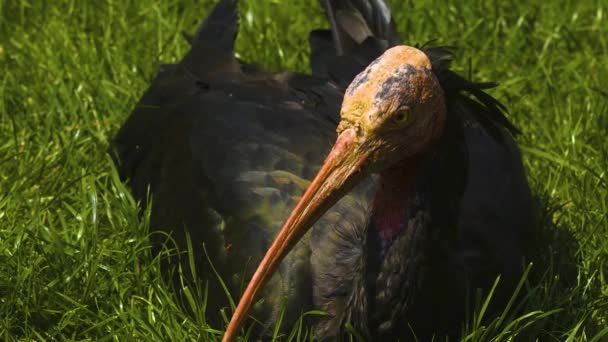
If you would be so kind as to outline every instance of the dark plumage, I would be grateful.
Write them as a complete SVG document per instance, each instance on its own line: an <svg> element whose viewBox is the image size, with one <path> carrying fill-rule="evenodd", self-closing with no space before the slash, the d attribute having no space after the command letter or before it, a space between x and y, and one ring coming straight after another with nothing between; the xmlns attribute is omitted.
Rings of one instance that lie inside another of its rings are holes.
<svg viewBox="0 0 608 342"><path fill-rule="evenodd" d="M192 240L200 275L209 281L208 321L217 326L222 323L218 310L229 305L209 266L201 245L234 295L238 293L242 278L247 280L314 176L335 141L344 91L354 98L376 78L373 65L353 80L388 48L401 44L384 0L323 0L332 29L313 31L310 36L312 76L290 73L269 74L237 61L232 49L238 26L236 0L221 0L191 39L192 49L178 65L164 65L114 140L120 176L128 180L135 197L144 201L149 187L153 196L151 230L169 231L183 250L186 246L186 229ZM518 132L505 117L503 105L483 91L492 84L470 82L449 70L450 52L444 48L424 49L433 68L411 70L404 65L402 74L385 81L386 90L376 93L377 106L400 96L399 89L414 87L400 81L410 73L437 80L444 93L445 123L439 135L422 152L407 157L408 165L362 178L315 223L312 230L279 265L277 271L257 295L265 300L253 305L252 315L270 326L278 317L284 297L288 297L283 328L294 322L305 309L317 308L331 313L313 323L318 338L341 337L343 324L348 320L367 338L411 338L411 328L422 341L436 333L457 336L464 314L466 297L476 288L487 288L499 273L503 278L497 294L497 307L509 297L520 276L523 245L535 220L531 198L518 151L511 134ZM343 118L340 126L352 124Z"/></svg>

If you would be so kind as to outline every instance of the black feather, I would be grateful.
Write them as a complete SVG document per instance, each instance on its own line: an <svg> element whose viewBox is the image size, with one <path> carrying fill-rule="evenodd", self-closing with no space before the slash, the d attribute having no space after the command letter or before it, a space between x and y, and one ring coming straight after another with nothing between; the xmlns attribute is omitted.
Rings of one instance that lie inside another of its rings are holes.
<svg viewBox="0 0 608 342"><path fill-rule="evenodd" d="M185 37L192 45L196 42L201 42L207 45L212 45L219 48L225 52L229 53L233 53L234 43L239 27L238 4L238 0L221 0L213 9L199 27L193 37Z"/></svg>
<svg viewBox="0 0 608 342"><path fill-rule="evenodd" d="M492 137L498 141L502 142L502 135L498 127L502 126L514 135L520 134L519 130L506 118L505 114L507 111L505 106L496 99L483 90L496 87L498 83L490 82L472 82L459 75L450 69L450 65L453 57L452 47L434 47L423 50L431 60L434 72L438 78L446 95L448 109L448 113L459 113L465 121L469 117L473 117Z"/></svg>

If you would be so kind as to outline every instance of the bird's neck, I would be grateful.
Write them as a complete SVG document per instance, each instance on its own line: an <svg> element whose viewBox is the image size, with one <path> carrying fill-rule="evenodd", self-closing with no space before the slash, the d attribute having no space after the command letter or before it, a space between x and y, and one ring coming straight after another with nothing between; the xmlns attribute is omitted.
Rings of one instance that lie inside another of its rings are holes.
<svg viewBox="0 0 608 342"><path fill-rule="evenodd" d="M426 158L422 157L409 158L386 170L379 174L367 233L366 274L365 285L366 291L367 315L373 322L371 328L375 330L384 317L378 313L386 309L381 308L384 304L378 302L378 290L383 291L383 285L378 283L380 274L386 274L383 269L393 264L385 265L385 257L389 254L394 243L403 232L407 232L410 218L415 217L417 210L425 204L427 195L420 187L420 177L423 172Z"/></svg>
<svg viewBox="0 0 608 342"><path fill-rule="evenodd" d="M423 194L419 193L417 185L418 176L422 167L424 161L424 157L413 157L405 160L390 168L383 171L380 175L374 201L371 222L377 233L382 245L383 250L388 248L397 235L407 226L408 218L412 216L417 207L421 204Z"/></svg>

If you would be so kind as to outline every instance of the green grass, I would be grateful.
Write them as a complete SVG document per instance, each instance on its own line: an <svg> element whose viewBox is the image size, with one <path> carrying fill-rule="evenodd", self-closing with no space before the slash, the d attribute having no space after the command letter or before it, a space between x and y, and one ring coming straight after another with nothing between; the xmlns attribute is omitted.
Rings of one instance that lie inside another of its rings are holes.
<svg viewBox="0 0 608 342"><path fill-rule="evenodd" d="M212 1L84 1L66 0L44 1L16 0L0 2L0 340L206 340L222 334L205 324L203 287L190 288L183 305L173 297L171 289L160 280L159 260L150 253L146 215L139 217L136 204L118 178L107 152L110 141L162 63L177 61L188 49L180 31L192 32L211 6ZM407 2L391 1L401 35L410 45L436 39L438 44L459 46L455 69L478 80L498 80L502 85L492 93L509 107L512 119L525 133L519 138L531 184L547 213L535 250L531 272L524 285L530 298L518 317L509 316L488 325L472 325L468 341L510 340L575 341L608 341L608 78L608 4L604 1L472 1L448 6L437 0ZM307 31L327 25L316 1L242 0L242 25L237 47L239 55L273 70L307 70Z"/></svg>

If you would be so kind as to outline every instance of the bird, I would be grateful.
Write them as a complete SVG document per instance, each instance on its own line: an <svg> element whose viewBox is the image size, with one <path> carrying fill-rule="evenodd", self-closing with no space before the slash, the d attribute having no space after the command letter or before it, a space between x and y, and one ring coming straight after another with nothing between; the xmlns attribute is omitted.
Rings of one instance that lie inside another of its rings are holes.
<svg viewBox="0 0 608 342"><path fill-rule="evenodd" d="M239 25L238 0L220 0L189 40L191 48L179 63L160 65L158 73L111 143L117 170L143 208L151 206L150 229L155 249L173 240L181 252L190 250L193 255L177 255L163 266L167 272L194 259L195 269L183 268L207 283L207 321L216 327L223 324L221 311L231 306L225 289L238 298L247 283L223 340L234 341L247 317L255 317L257 336L268 336L278 321L285 332L308 310L316 309L327 313L309 322L318 340L342 340L348 335L347 323L367 340L429 340L436 336L458 337L470 299L477 289L488 290L498 275L502 276L491 303L499 310L510 297L521 276L524 251L537 217L515 136L520 132L506 117L506 107L486 92L496 83L473 82L451 70L452 50L446 47L409 46L402 44L389 8L384 0L320 0L331 27L311 31L309 38L311 75L287 71L272 73L237 57L233 48Z"/></svg>

